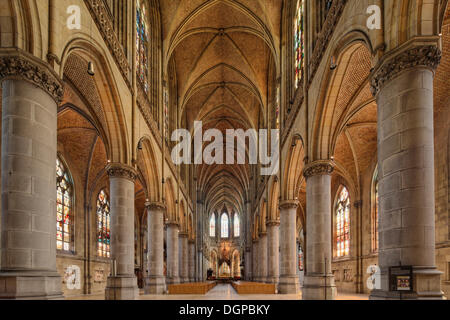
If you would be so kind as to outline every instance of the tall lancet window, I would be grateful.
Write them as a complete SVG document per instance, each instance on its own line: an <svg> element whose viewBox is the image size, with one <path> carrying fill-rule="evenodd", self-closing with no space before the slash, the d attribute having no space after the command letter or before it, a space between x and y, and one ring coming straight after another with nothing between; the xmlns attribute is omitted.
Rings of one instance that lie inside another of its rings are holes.
<svg viewBox="0 0 450 320"><path fill-rule="evenodd" d="M234 222L233 220L234 226L234 237L236 237L236 238L240 236L240 221L239 216L236 212L234 215Z"/></svg>
<svg viewBox="0 0 450 320"><path fill-rule="evenodd" d="M211 216L209 224L210 232L210 237L216 237L216 217L214 213Z"/></svg>
<svg viewBox="0 0 450 320"><path fill-rule="evenodd" d="M97 198L97 242L98 256L108 258L110 257L110 207L108 197L105 191L101 190Z"/></svg>
<svg viewBox="0 0 450 320"><path fill-rule="evenodd" d="M63 162L57 157L56 164L56 185L57 199L56 203L57 209L57 218L56 225L57 231L56 244L57 250L69 252L73 250L72 246L73 232L73 184L69 172Z"/></svg>
<svg viewBox="0 0 450 320"><path fill-rule="evenodd" d="M298 0L297 4L295 20L294 21L294 47L295 53L294 51L295 59L295 88L299 87L303 76L304 58L304 38L305 34L304 27L304 0Z"/></svg>
<svg viewBox="0 0 450 320"><path fill-rule="evenodd" d="M378 252L379 246L378 228L379 212L379 199L378 190L379 186L378 179L378 170L376 169L373 180L373 194L372 198L373 203L372 224L372 251L374 252Z"/></svg>
<svg viewBox="0 0 450 320"><path fill-rule="evenodd" d="M149 88L148 80L149 64L149 35L148 12L147 7L144 0L136 0L136 64L136 68L137 76L141 83L145 91L148 92Z"/></svg>
<svg viewBox="0 0 450 320"><path fill-rule="evenodd" d="M229 219L227 214L225 213L223 213L221 217L221 238L228 238L229 236Z"/></svg>
<svg viewBox="0 0 450 320"><path fill-rule="evenodd" d="M336 207L336 257L344 257L349 255L350 247L350 197L347 188L343 187L339 195L338 200Z"/></svg>

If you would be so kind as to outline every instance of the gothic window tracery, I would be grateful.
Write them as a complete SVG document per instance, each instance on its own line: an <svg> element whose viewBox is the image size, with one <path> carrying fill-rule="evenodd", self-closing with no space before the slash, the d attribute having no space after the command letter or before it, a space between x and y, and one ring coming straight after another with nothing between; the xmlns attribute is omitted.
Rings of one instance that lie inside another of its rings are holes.
<svg viewBox="0 0 450 320"><path fill-rule="evenodd" d="M210 219L210 224L209 222L210 230L210 237L215 237L216 235L216 221L215 214L213 213Z"/></svg>
<svg viewBox="0 0 450 320"><path fill-rule="evenodd" d="M56 220L57 235L56 244L57 250L68 252L72 251L73 223L73 184L68 170L60 158L56 158L56 185L57 199L56 203L57 207L57 222Z"/></svg>
<svg viewBox="0 0 450 320"><path fill-rule="evenodd" d="M344 257L349 255L350 251L350 198L348 190L346 187L342 187L342 189L339 195L336 207L336 257Z"/></svg>
<svg viewBox="0 0 450 320"><path fill-rule="evenodd" d="M144 1L140 0L136 0L136 64L136 68L137 76L143 87L147 94L149 90L148 76L149 68L149 59L148 55L149 51L149 35L148 10L146 5Z"/></svg>
<svg viewBox="0 0 450 320"><path fill-rule="evenodd" d="M229 236L229 219L227 214L225 213L223 213L221 217L221 238L228 238Z"/></svg>
<svg viewBox="0 0 450 320"><path fill-rule="evenodd" d="M106 258L110 258L110 208L108 196L104 190L101 190L97 198L97 205L96 203L97 210L97 250L98 256Z"/></svg>
<svg viewBox="0 0 450 320"><path fill-rule="evenodd" d="M304 0L298 0L297 4L296 13L294 21L294 33L295 67L295 88L297 89L300 85L303 76L304 58L304 38L305 34L304 29Z"/></svg>

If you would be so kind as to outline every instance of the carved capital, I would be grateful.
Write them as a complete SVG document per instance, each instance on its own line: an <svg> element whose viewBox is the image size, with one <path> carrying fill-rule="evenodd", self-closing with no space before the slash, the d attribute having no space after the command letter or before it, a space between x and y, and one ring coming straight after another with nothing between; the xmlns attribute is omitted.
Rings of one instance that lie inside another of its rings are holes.
<svg viewBox="0 0 450 320"><path fill-rule="evenodd" d="M111 163L107 165L106 170L108 174L110 177L127 179L133 182L136 180L137 175L135 169L127 165L122 164L118 163Z"/></svg>
<svg viewBox="0 0 450 320"><path fill-rule="evenodd" d="M334 170L335 165L333 161L327 160L319 160L321 161L316 161L311 163L307 165L306 166L303 172L304 177L307 179L313 176L322 175L331 175Z"/></svg>
<svg viewBox="0 0 450 320"><path fill-rule="evenodd" d="M153 211L159 211L164 212L166 209L166 205L164 203L156 202L146 202L145 205L148 210Z"/></svg>
<svg viewBox="0 0 450 320"><path fill-rule="evenodd" d="M166 221L165 225L168 227L174 227L179 228L179 223L176 221Z"/></svg>
<svg viewBox="0 0 450 320"><path fill-rule="evenodd" d="M15 50L0 51L0 81L11 79L18 80L24 80L42 89L48 93L58 105L61 103L63 96L64 90L62 82L54 71L48 64L27 53Z"/></svg>
<svg viewBox="0 0 450 320"><path fill-rule="evenodd" d="M180 232L179 234L179 238L188 238L189 234L188 236L188 233L184 232Z"/></svg>
<svg viewBox="0 0 450 320"><path fill-rule="evenodd" d="M403 51L397 54L393 57L385 60L381 60L378 66L372 76L371 81L371 90L373 95L376 96L387 82L397 76L402 71L416 67L424 67L429 68L434 71L439 65L442 55L440 49L434 45L429 44L414 47Z"/></svg>
<svg viewBox="0 0 450 320"><path fill-rule="evenodd" d="M297 209L299 205L299 201L297 200L284 200L286 201L281 201L279 207L280 210L284 210Z"/></svg>
<svg viewBox="0 0 450 320"><path fill-rule="evenodd" d="M269 220L268 222L267 220L266 226L269 227L274 226L278 226L280 225L280 221L278 220Z"/></svg>

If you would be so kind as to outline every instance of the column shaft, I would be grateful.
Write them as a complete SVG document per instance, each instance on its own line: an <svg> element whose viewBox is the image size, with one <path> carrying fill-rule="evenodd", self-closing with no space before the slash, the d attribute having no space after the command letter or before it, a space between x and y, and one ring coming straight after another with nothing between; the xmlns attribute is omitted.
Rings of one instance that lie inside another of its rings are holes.
<svg viewBox="0 0 450 320"><path fill-rule="evenodd" d="M138 295L137 281L134 272L134 252L135 248L134 243L134 219L135 215L134 206L134 200L135 189L134 182L136 175L133 168L120 164L111 164L106 168L110 178L111 242L111 258L116 267L116 273L108 277L105 293L106 300L134 300Z"/></svg>
<svg viewBox="0 0 450 320"><path fill-rule="evenodd" d="M298 206L298 202L294 201L283 201L280 206L280 268L279 293L284 294L299 294L299 282L296 273L296 214Z"/></svg>
<svg viewBox="0 0 450 320"><path fill-rule="evenodd" d="M379 178L379 262L381 270L381 289L372 291L371 299L442 299L441 283L440 278L442 273L437 270L435 264L435 189L434 155L433 84L434 70L439 62L440 56L439 50L434 45L425 45L406 50L386 63L375 72L372 82L372 88L376 96L378 107L378 156ZM393 292L389 284L389 268L407 265L413 267L412 292ZM403 68L401 72L396 68L400 63ZM384 70L393 70L385 74Z"/></svg>
<svg viewBox="0 0 450 320"><path fill-rule="evenodd" d="M168 284L176 284L180 283L179 272L179 239L178 241L179 233L179 227L176 223L171 223L167 225L167 280L166 278Z"/></svg>
<svg viewBox="0 0 450 320"><path fill-rule="evenodd" d="M149 272L146 280L145 293L148 294L163 294L165 290L164 263L164 211L166 210L164 204L153 203L151 204L147 204L148 215L147 219L148 223L148 270Z"/></svg>
<svg viewBox="0 0 450 320"><path fill-rule="evenodd" d="M47 92L23 80L4 80L2 86L2 150L1 154L2 170L2 200L0 294L0 299L55 299L62 298L61 278L56 270L56 168L57 104Z"/></svg>
<svg viewBox="0 0 450 320"><path fill-rule="evenodd" d="M258 240L253 240L252 243L252 280L254 281L258 281Z"/></svg>
<svg viewBox="0 0 450 320"><path fill-rule="evenodd" d="M257 280L261 282L265 282L267 281L268 269L268 259L267 252L268 254L267 241L267 233L260 233L259 244L259 265L260 269L259 280Z"/></svg>
<svg viewBox="0 0 450 320"><path fill-rule="evenodd" d="M319 161L309 164L305 169L304 174L307 180L307 198L306 229L307 233L306 242L307 246L306 250L307 260L306 272L302 294L303 300L334 300L336 295L336 290L334 278L331 268L332 254L331 223L332 219L331 214L331 174L334 168L333 163L329 161Z"/></svg>
<svg viewBox="0 0 450 320"><path fill-rule="evenodd" d="M179 237L179 271L180 281L181 283L185 283L189 282L188 261L189 257L188 256L188 235L180 232Z"/></svg>
<svg viewBox="0 0 450 320"><path fill-rule="evenodd" d="M191 240L190 239L188 244L189 260L188 266L189 274L189 282L196 282L195 275L195 241Z"/></svg>
<svg viewBox="0 0 450 320"><path fill-rule="evenodd" d="M280 273L279 270L279 222L275 221L267 223L267 234L268 256L268 275L267 282L270 283L276 284L278 285Z"/></svg>

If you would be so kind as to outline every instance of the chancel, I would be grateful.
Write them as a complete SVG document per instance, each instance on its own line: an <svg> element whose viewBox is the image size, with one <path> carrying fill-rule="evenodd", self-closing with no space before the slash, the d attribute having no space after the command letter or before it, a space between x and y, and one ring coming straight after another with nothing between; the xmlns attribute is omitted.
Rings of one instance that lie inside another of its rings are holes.
<svg viewBox="0 0 450 320"><path fill-rule="evenodd" d="M133 300L245 300L338 300L444 299L450 296L450 7L447 0L48 0L0 0L1 190L0 249L0 299ZM211 316L212 310L187 304L179 314ZM189 137L181 149L181 137Z"/></svg>

